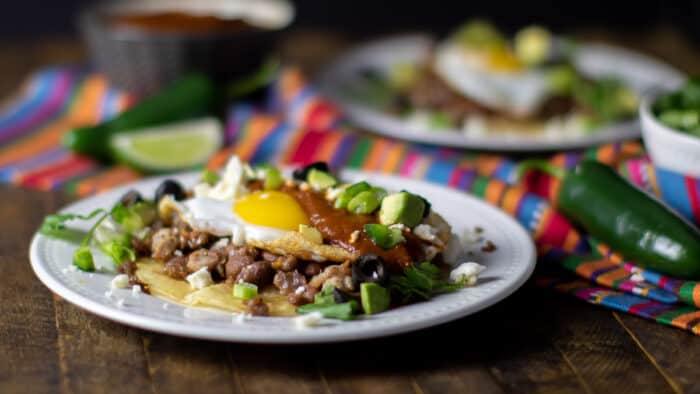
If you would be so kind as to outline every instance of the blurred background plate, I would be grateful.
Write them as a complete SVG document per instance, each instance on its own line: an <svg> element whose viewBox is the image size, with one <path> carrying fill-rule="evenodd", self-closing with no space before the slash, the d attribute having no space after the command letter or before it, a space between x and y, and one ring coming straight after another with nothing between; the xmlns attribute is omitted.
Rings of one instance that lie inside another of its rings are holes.
<svg viewBox="0 0 700 394"><path fill-rule="evenodd" d="M477 136L466 136L459 130L436 130L414 124L393 114L386 113L348 98L343 92L343 87L355 80L359 71L370 68L387 73L390 66L399 62L415 63L424 62L435 42L431 36L416 34L398 36L376 41L352 49L322 71L318 80L320 90L345 110L350 121L363 129L387 136L405 140L452 147L504 151L539 151L577 148L640 137L640 127L636 119L615 124L583 135L502 133ZM602 44L580 43L577 47L574 64L583 74L593 77L606 75L617 76L641 95L677 88L685 79L685 75L669 65L644 55L628 50Z"/></svg>

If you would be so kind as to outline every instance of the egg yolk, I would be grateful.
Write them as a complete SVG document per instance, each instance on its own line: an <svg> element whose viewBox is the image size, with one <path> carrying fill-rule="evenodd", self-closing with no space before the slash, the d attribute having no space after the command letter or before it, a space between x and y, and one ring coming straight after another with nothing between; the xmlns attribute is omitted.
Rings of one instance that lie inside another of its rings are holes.
<svg viewBox="0 0 700 394"><path fill-rule="evenodd" d="M257 191L236 200L232 210L242 219L248 223L263 226L286 230L297 231L300 224L309 225L309 220L307 215L295 199L291 196L285 193L277 191Z"/></svg>
<svg viewBox="0 0 700 394"><path fill-rule="evenodd" d="M515 55L508 48L494 48L489 52L488 59L488 67L494 71L509 72L518 72L522 70L523 66Z"/></svg>

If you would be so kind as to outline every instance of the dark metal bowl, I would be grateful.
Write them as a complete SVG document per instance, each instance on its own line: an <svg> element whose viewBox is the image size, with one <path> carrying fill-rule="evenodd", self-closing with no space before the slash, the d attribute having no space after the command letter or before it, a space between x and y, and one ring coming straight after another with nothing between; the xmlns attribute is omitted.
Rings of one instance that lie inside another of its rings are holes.
<svg viewBox="0 0 700 394"><path fill-rule="evenodd" d="M278 35L288 24L275 29L258 29L227 33L221 32L201 33L152 31L124 26L116 26L105 22L105 17L120 4L108 3L85 10L79 17L79 26L87 45L94 64L100 71L105 73L111 82L137 96L151 95L186 73L197 71L206 73L219 82L226 82L252 71L257 68L274 47Z"/></svg>

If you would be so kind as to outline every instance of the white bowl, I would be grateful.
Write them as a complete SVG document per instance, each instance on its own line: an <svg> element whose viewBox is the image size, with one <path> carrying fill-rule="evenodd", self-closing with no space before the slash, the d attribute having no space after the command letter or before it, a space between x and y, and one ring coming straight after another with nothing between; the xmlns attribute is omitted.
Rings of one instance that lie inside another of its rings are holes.
<svg viewBox="0 0 700 394"><path fill-rule="evenodd" d="M700 138L682 132L669 127L658 120L651 110L651 106L657 97L646 97L640 105L640 119L644 144L655 166L668 170L695 177L700 177Z"/></svg>

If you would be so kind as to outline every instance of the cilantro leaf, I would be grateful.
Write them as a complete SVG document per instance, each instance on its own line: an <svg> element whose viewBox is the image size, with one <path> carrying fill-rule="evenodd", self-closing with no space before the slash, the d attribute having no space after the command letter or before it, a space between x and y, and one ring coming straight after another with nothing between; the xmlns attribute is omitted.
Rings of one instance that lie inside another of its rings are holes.
<svg viewBox="0 0 700 394"><path fill-rule="evenodd" d="M457 282L453 283L440 278L440 269L435 265L428 262L424 262L405 269L403 275L391 277L389 288L401 294L406 302L413 300L427 300L438 294L456 291L464 287L464 281Z"/></svg>
<svg viewBox="0 0 700 394"><path fill-rule="evenodd" d="M39 233L50 237L71 240L76 240L81 237L84 233L66 227L66 222L73 220L90 220L102 213L106 213L104 209L97 209L86 215L74 214L54 214L46 216L39 229Z"/></svg>

